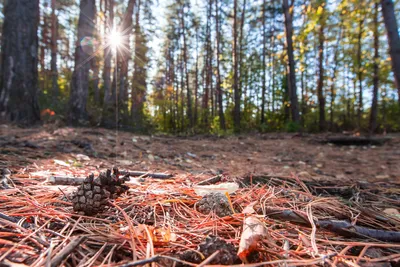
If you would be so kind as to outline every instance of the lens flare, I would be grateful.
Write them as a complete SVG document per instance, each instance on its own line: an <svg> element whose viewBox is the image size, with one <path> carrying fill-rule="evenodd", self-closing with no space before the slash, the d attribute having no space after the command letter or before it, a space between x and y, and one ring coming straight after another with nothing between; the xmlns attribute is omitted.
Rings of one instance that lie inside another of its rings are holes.
<svg viewBox="0 0 400 267"><path fill-rule="evenodd" d="M110 32L109 37L109 42L112 48L115 49L119 46L121 45L122 41L122 37L121 33L114 29Z"/></svg>

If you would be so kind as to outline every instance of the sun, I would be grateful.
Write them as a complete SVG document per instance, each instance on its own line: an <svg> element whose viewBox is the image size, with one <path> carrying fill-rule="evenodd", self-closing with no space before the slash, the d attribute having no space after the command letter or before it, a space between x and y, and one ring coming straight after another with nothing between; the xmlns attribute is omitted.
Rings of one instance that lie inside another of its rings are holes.
<svg viewBox="0 0 400 267"><path fill-rule="evenodd" d="M110 32L109 37L109 42L112 48L115 49L119 46L121 45L122 41L122 36L120 32L115 29L114 29Z"/></svg>

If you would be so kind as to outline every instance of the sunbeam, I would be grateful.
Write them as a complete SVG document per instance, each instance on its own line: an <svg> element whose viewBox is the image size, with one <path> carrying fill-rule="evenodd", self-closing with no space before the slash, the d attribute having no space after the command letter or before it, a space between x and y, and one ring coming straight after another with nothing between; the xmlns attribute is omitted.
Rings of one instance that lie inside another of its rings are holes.
<svg viewBox="0 0 400 267"><path fill-rule="evenodd" d="M122 44L122 36L120 32L115 29L113 29L110 33L108 39L109 37L109 43L114 50Z"/></svg>

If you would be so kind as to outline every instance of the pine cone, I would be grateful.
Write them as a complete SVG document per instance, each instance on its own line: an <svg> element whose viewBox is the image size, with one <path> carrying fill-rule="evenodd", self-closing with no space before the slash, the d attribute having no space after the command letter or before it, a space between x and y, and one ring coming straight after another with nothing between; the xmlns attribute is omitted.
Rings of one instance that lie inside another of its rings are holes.
<svg viewBox="0 0 400 267"><path fill-rule="evenodd" d="M112 175L110 170L105 171L107 172L103 172L95 179L93 174L89 175L79 187L77 188L78 190L72 194L72 198L73 208L75 212L86 215L95 215L103 211L107 206L109 198L116 198L123 193L127 191L129 187L123 184L128 177L124 177L123 179L120 179L118 169L114 169L114 173Z"/></svg>
<svg viewBox="0 0 400 267"><path fill-rule="evenodd" d="M233 244L229 243L222 239L218 237L210 235L206 238L205 242L201 243L199 246L199 250L206 258L212 255L215 251L219 250L220 251L219 255L215 259L210 262L210 264L215 264L230 265L240 263L240 260L237 255L237 250Z"/></svg>
<svg viewBox="0 0 400 267"><path fill-rule="evenodd" d="M237 250L233 244L229 243L222 239L218 237L210 235L211 236L206 237L205 241L201 243L198 247L198 252L192 250L184 251L183 253L179 254L179 258L182 260L194 263L199 263L210 256L216 251L219 250L218 256L211 261L210 264L223 265L229 265L238 264L241 262L236 254ZM190 265L182 264L179 263L175 266L180 267L185 267ZM203 254L204 258L199 255Z"/></svg>
<svg viewBox="0 0 400 267"><path fill-rule="evenodd" d="M232 215L232 210L228 199L224 194L217 192L213 192L206 195L196 203L197 209L200 212L204 214L208 214L213 211L220 217L222 217Z"/></svg>

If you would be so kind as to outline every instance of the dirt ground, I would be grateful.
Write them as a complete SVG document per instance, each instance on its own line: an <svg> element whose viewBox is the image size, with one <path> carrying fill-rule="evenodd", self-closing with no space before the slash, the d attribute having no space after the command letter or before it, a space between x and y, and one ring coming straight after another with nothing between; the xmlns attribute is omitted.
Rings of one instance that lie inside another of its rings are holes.
<svg viewBox="0 0 400 267"><path fill-rule="evenodd" d="M328 135L306 135L301 137L294 134L271 134L222 137L174 137L161 135L147 136L136 135L132 133L98 128L57 128L53 125L46 125L38 128L22 129L7 125L0 125L0 167L8 167L13 171L34 177L36 173L52 175L70 175L85 176L90 172L97 172L115 165L122 169L138 171L153 171L177 174L191 174L196 177L208 176L223 173L232 177L253 174L296 175L304 179L324 179L348 181L359 181L400 182L400 135L389 136L390 140L382 146L337 146L320 142Z"/></svg>
<svg viewBox="0 0 400 267"><path fill-rule="evenodd" d="M400 184L400 135L385 136L386 143L381 146L338 146L323 142L330 134L318 135L274 134L215 137L210 136L176 137L162 135L140 136L127 132L94 128L58 128L54 125L25 129L0 124L0 266L104 266L136 266L151 262L156 266L214 266L206 264L229 264L233 266L253 266L231 264L254 263L265 266L359 266L400 266L400 246L399 192ZM52 176L85 177L92 172L96 175L113 166L130 171L161 172L174 174L166 179L132 178L123 186L116 170L114 176L103 172L98 178L90 177L77 186L54 184L46 179ZM202 196L199 183L211 177L216 178L211 186L213 193ZM214 194L222 189L225 194Z"/></svg>

